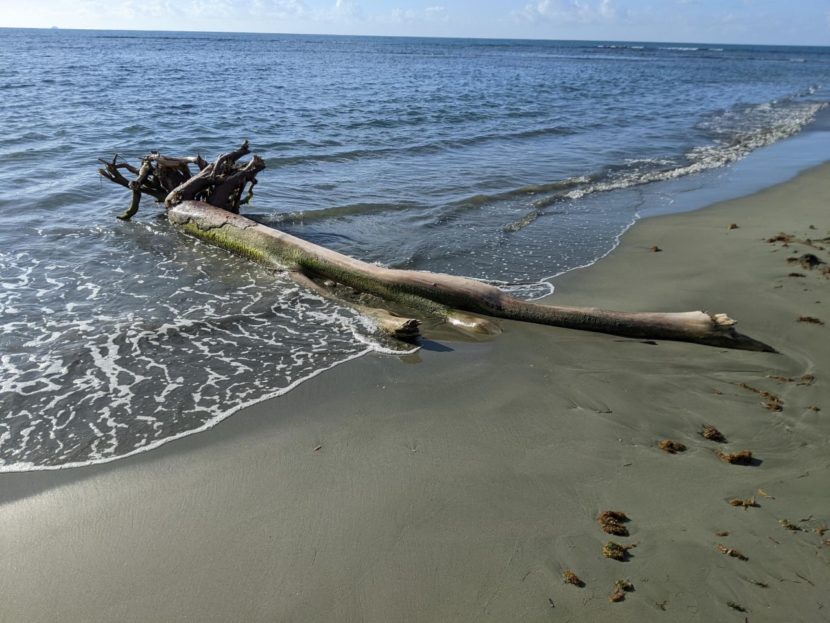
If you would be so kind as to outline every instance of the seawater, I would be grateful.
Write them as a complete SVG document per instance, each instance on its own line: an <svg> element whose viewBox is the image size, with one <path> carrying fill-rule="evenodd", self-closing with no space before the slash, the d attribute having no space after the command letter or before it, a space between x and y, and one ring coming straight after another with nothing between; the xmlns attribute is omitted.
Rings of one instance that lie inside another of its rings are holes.
<svg viewBox="0 0 830 623"><path fill-rule="evenodd" d="M284 392L313 375L373 350L384 350L369 320L294 286L285 276L251 264L174 232L149 201L130 224L114 219L130 201L125 191L98 178L95 159L115 153L132 160L150 151L212 157L247 138L268 163L248 213L287 232L384 266L455 273L490 281L527 298L549 293L549 276L592 262L613 247L620 233L664 195L652 189L676 179L692 180L729 167L754 151L800 133L830 101L830 50L823 48L682 45L635 43L475 40L0 29L0 388L0 470L50 469L113 460L206 428L243 407Z"/></svg>

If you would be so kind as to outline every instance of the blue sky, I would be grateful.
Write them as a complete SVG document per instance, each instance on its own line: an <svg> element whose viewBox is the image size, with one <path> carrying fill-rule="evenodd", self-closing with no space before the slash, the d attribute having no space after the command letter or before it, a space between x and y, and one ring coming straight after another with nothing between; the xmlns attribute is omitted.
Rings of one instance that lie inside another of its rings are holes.
<svg viewBox="0 0 830 623"><path fill-rule="evenodd" d="M593 39L830 45L830 0L371 0L0 0L0 26L123 29L237 31L259 32L573 39Z"/></svg>

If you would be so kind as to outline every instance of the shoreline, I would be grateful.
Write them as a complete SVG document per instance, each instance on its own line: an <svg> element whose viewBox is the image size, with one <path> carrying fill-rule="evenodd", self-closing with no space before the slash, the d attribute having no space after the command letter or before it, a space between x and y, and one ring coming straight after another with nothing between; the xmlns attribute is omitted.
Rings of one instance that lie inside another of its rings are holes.
<svg viewBox="0 0 830 623"><path fill-rule="evenodd" d="M505 322L499 339L479 343L427 342L421 353L400 358L368 356L335 368L280 397L279 416L269 400L235 414L210 430L114 463L66 470L0 474L5 522L1 620L329 620L405 621L470 620L647 620L668 614L676 621L720 620L739 615L727 602L744 607L751 621L821 619L821 586L830 582L829 549L814 530L830 522L826 488L830 400L824 375L830 368L826 327L797 320L806 315L827 321L829 280L785 260L807 253L808 245L764 242L781 231L817 240L830 234L826 207L828 163L779 186L693 212L643 218L623 234L621 244L592 266L556 277L556 303L632 310L725 312L739 321L740 331L777 347L778 356L669 342L654 344L611 336ZM599 550L608 539L594 519L608 507L627 512L632 536L611 539L638 544L625 564L603 558ZM716 425L729 438L724 450L752 449L759 466L725 465L713 454L718 445L697 435L702 424ZM615 580L628 577L636 587L623 604L607 602ZM766 411L757 394L741 384L780 396L783 412ZM658 439L677 439L688 451L671 456L656 448ZM562 583L562 571L572 568L588 585L582 589ZM718 543L740 550L750 559L742 562L719 553ZM727 499L753 497L761 508L732 508ZM778 522L784 518L803 530L785 530Z"/></svg>

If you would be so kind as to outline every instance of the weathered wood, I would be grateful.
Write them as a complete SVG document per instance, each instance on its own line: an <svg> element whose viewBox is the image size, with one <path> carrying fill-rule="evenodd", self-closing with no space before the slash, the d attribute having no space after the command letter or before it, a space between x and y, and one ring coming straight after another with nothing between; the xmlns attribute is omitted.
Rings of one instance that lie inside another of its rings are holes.
<svg viewBox="0 0 830 623"><path fill-rule="evenodd" d="M420 335L420 323L418 319L399 316L381 308L367 306L345 301L345 303L360 313L372 319L379 330L383 333L399 340L410 342L416 340ZM334 300L342 304L344 300L338 297L304 273L296 270L288 272L290 276L298 285L316 292L325 299Z"/></svg>
<svg viewBox="0 0 830 623"><path fill-rule="evenodd" d="M164 202L167 207L188 200L201 200L238 214L240 206L250 201L258 173L265 168L265 163L259 156L253 156L249 162L242 164L238 163L240 158L250 153L249 143L245 141L238 149L219 156L213 163L209 163L200 156L173 157L154 152L143 157L140 169L119 160L116 154L111 162L99 160L105 167L98 170L103 177L133 191L131 205L119 218L128 220L137 213L142 193L151 196L158 202ZM119 169L126 169L137 177L131 181L126 179ZM195 165L199 171L194 175L190 169L190 165ZM247 195L242 198L247 187Z"/></svg>
<svg viewBox="0 0 830 623"><path fill-rule="evenodd" d="M413 309L451 319L454 310L560 327L605 333L641 339L666 339L748 350L774 352L770 346L741 334L734 329L735 322L723 314L711 315L701 311L679 313L625 312L588 308L549 306L517 299L491 285L460 277L435 273L384 268L355 259L300 239L204 202L185 201L167 207L170 222L196 237L267 265L301 271L304 275L325 278Z"/></svg>
<svg viewBox="0 0 830 623"><path fill-rule="evenodd" d="M120 217L126 220L136 213L142 193L164 202L170 222L199 238L266 264L290 269L305 286L318 289L314 279L328 279L399 306L436 316L468 333L493 335L501 331L497 325L482 315L644 339L667 339L749 350L775 352L771 347L734 331L735 322L723 314L711 315L700 311L680 313L628 312L543 305L514 298L493 286L470 279L435 273L390 269L360 261L270 228L238 215L239 207L250 200L257 174L265 168L265 162L256 154L246 163L239 163L239 159L251 152L246 140L238 149L221 155L211 164L199 156L181 158L152 153L144 157L140 169L119 161L117 155L99 171L102 176L133 191L131 207ZM348 302L376 318L386 332L410 339L417 333L417 319L399 317L384 310ZM137 176L131 183L122 175L122 168ZM198 172L191 174L190 165L196 165Z"/></svg>

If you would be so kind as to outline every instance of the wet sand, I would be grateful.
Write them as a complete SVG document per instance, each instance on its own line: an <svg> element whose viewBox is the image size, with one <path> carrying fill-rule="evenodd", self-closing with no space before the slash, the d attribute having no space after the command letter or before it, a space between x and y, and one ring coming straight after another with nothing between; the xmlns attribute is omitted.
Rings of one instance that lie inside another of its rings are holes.
<svg viewBox="0 0 830 623"><path fill-rule="evenodd" d="M740 331L774 346L779 354L732 351L690 344L642 341L505 322L503 335L490 342L430 342L420 354L404 358L372 356L340 366L278 399L237 414L210 431L113 464L58 472L0 475L0 621L659 621L820 621L830 619L830 546L819 533L830 521L830 327L798 320L803 315L830 322L830 278L786 260L810 253L830 262L830 243L765 242L780 231L817 241L830 235L830 166L822 166L766 192L688 214L648 219L631 228L616 251L594 266L558 278L556 302L631 310L726 312L739 321ZM607 508L626 512L630 537L603 533L595 517ZM609 540L636 546L625 563L602 557L602 547ZM755 465L730 465L718 459L714 451L752 450ZM618 579L629 579L635 587L620 604L608 600ZM699 436L704 423L717 427L729 441L720 444ZM753 389L778 395L784 408L772 412ZM664 438L684 443L687 451L670 455L657 447ZM563 583L564 570L571 569L586 583L582 588ZM754 497L759 507L735 508L727 500ZM718 544L744 553L746 561L719 552Z"/></svg>

